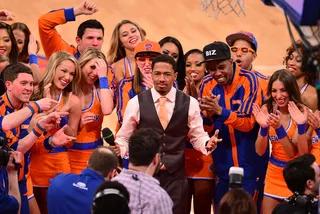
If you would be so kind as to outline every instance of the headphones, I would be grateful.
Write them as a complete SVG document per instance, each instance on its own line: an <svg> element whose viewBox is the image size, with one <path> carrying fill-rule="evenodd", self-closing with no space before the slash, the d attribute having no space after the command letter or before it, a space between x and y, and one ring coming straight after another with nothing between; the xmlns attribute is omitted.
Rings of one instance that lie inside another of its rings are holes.
<svg viewBox="0 0 320 214"><path fill-rule="evenodd" d="M127 198L117 189L111 188L107 188L109 189L105 189L97 193L94 197L93 202L92 209L95 210L97 205L96 206L96 201L97 199L107 195L116 195L124 200L128 205L129 201L128 198Z"/></svg>

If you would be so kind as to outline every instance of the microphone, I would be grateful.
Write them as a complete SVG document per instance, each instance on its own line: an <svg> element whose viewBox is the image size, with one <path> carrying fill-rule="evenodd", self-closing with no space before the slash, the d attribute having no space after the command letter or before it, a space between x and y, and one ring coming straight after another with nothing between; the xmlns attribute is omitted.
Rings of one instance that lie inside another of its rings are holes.
<svg viewBox="0 0 320 214"><path fill-rule="evenodd" d="M244 169L240 167L231 167L229 170L229 188L241 188L242 186L242 182L244 174Z"/></svg>
<svg viewBox="0 0 320 214"><path fill-rule="evenodd" d="M104 140L111 146L115 146L115 144L114 140L115 140L114 136L112 132L109 128L104 128L102 131L102 135Z"/></svg>

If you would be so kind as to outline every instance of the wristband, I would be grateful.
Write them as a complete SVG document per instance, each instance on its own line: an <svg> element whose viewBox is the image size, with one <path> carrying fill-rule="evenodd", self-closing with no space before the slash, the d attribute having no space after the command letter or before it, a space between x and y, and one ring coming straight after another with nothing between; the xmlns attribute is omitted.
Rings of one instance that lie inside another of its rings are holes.
<svg viewBox="0 0 320 214"><path fill-rule="evenodd" d="M305 133L306 131L306 123L302 124L298 124L297 127L298 125L298 134L301 135Z"/></svg>
<svg viewBox="0 0 320 214"><path fill-rule="evenodd" d="M318 137L320 137L320 128L319 128L314 131L317 133Z"/></svg>
<svg viewBox="0 0 320 214"><path fill-rule="evenodd" d="M269 127L264 127L266 128L261 127L260 130L260 135L263 137L267 136L269 129Z"/></svg>
<svg viewBox="0 0 320 214"><path fill-rule="evenodd" d="M42 128L38 122L37 121L36 125L32 130L33 133L38 137L40 137L43 133L45 130L43 127Z"/></svg>
<svg viewBox="0 0 320 214"><path fill-rule="evenodd" d="M29 102L29 105L26 106L31 110L32 114L39 113L40 113L40 107L37 102Z"/></svg>
<svg viewBox="0 0 320 214"><path fill-rule="evenodd" d="M100 77L99 79L99 83L100 89L110 89L108 81L108 78L106 77Z"/></svg>
<svg viewBox="0 0 320 214"><path fill-rule="evenodd" d="M284 138L288 135L287 134L283 126L281 125L279 128L275 129L277 136L279 140Z"/></svg>
<svg viewBox="0 0 320 214"><path fill-rule="evenodd" d="M34 54L33 54L29 55L30 66L32 64L37 64L38 66L38 60L36 55Z"/></svg>

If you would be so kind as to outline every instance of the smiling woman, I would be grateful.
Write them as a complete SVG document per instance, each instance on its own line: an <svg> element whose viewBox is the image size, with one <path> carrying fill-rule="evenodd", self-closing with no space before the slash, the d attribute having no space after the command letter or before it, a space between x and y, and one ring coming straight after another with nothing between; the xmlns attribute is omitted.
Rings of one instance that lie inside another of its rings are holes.
<svg viewBox="0 0 320 214"><path fill-rule="evenodd" d="M14 63L18 62L18 54L19 56L18 48L13 32L11 26L3 22L0 22L0 54L6 55L10 59L10 63Z"/></svg>
<svg viewBox="0 0 320 214"><path fill-rule="evenodd" d="M132 21L128 20L123 20L117 24L113 31L110 43L110 47L108 53L108 62L111 64L114 71L114 77L117 84L121 79L130 77L132 76L136 66L135 61L133 54L134 50L138 43L139 43L145 39L146 33L138 24Z"/></svg>

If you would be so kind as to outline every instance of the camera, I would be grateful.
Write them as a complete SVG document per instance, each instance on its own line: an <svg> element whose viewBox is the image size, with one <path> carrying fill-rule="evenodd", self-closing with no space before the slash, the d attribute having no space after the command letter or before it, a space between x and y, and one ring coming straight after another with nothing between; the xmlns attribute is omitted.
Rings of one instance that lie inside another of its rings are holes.
<svg viewBox="0 0 320 214"><path fill-rule="evenodd" d="M242 186L242 182L244 174L244 169L240 167L231 167L229 170L229 187L230 189L235 188L241 188Z"/></svg>
<svg viewBox="0 0 320 214"><path fill-rule="evenodd" d="M13 149L8 147L7 144L6 140L2 137L0 137L0 166L5 167L6 167L9 161L10 155L10 153L14 151ZM16 169L17 169L21 168L21 164L16 163L14 159L13 161L13 165L14 163Z"/></svg>

